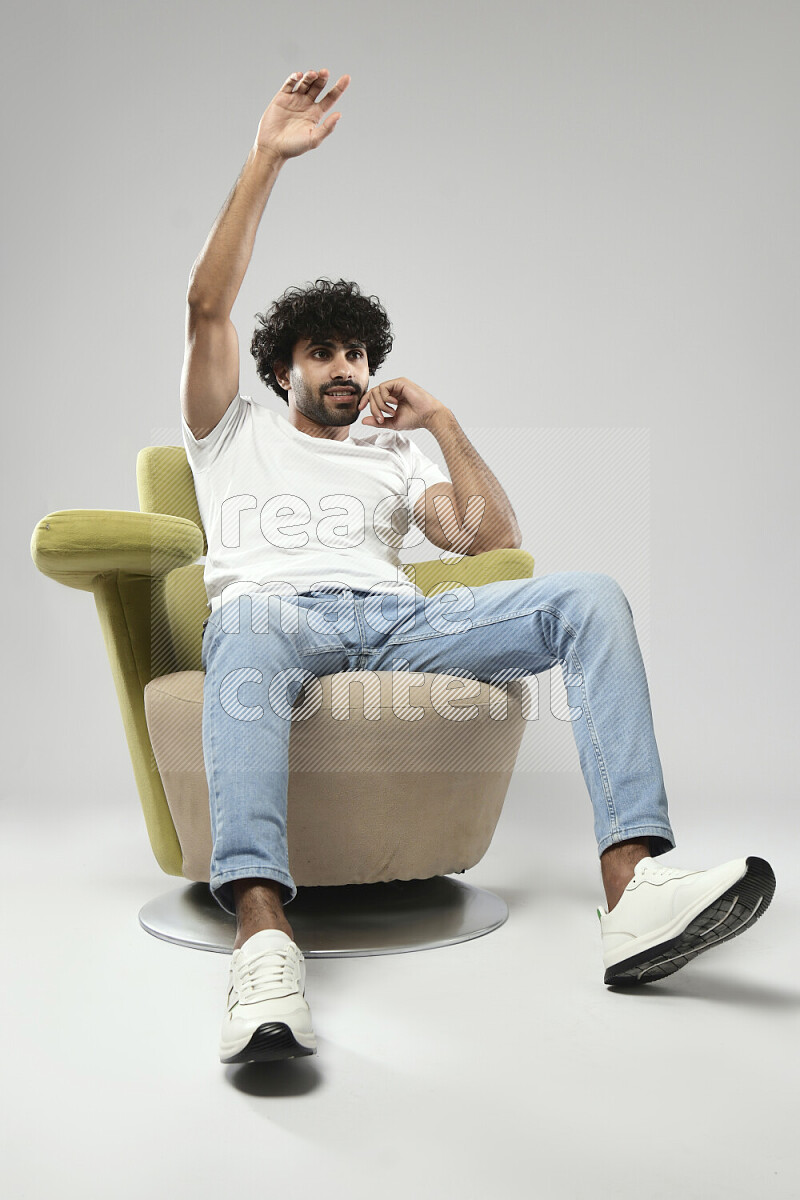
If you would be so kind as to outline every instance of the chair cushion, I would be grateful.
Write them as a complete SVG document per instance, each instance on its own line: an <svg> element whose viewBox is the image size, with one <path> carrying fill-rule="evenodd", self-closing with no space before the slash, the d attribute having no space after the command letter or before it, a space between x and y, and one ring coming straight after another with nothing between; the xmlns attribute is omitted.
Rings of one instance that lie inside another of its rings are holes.
<svg viewBox="0 0 800 1200"><path fill-rule="evenodd" d="M415 673L411 685L404 673L356 671L324 676L297 696L293 709L289 760L290 774L287 820L290 870L298 886L322 886L422 878L468 869L484 857L498 820L525 726L518 685L498 686L445 674ZM153 679L144 689L145 714L153 750L182 850L184 877L208 882L212 849L207 784L202 744L203 671L183 671Z"/></svg>

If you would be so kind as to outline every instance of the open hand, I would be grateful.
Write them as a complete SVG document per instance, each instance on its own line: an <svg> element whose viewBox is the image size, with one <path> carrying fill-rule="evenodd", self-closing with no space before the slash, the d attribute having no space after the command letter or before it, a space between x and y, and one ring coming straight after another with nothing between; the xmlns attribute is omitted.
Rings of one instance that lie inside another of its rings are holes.
<svg viewBox="0 0 800 1200"><path fill-rule="evenodd" d="M377 385L363 395L359 403L359 412L369 405L370 413L363 418L362 424L397 430L409 430L427 426L434 414L445 410L445 405L408 379L398 378Z"/></svg>
<svg viewBox="0 0 800 1200"><path fill-rule="evenodd" d="M329 70L323 69L318 71L294 72L273 98L260 121L255 144L257 149L274 154L284 159L297 156L317 147L331 132L342 115L336 111L320 123L320 119L325 115L346 89L350 81L349 75L342 75L321 101L317 99L328 82Z"/></svg>

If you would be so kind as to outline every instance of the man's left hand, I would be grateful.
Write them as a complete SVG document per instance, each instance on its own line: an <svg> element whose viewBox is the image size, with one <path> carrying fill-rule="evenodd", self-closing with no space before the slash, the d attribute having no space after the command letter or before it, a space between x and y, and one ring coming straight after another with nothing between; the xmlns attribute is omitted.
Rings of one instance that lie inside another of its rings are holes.
<svg viewBox="0 0 800 1200"><path fill-rule="evenodd" d="M398 378L377 385L364 394L359 403L359 412L369 406L370 414L363 418L362 424L396 430L409 430L427 426L433 416L447 410L443 404L423 389L406 378Z"/></svg>

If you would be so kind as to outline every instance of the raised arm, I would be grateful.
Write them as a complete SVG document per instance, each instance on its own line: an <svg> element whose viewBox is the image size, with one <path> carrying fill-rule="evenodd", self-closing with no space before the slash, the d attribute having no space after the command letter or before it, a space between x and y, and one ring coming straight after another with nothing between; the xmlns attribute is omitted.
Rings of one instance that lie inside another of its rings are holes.
<svg viewBox="0 0 800 1200"><path fill-rule="evenodd" d="M252 255L257 229L277 176L286 161L318 146L331 132L342 115L337 112L320 121L347 88L351 77L343 75L321 100L317 99L328 81L328 70L291 74L262 116L251 152L192 269L187 296L186 343L181 385L181 404L185 421L196 438L204 437L214 429L239 390L239 341L230 315Z"/></svg>

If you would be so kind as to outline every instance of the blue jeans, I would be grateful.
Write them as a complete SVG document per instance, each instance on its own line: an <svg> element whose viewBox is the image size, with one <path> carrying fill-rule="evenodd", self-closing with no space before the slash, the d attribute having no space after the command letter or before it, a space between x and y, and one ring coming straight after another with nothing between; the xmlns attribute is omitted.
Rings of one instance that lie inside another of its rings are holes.
<svg viewBox="0 0 800 1200"><path fill-rule="evenodd" d="M289 871L286 831L290 708L307 680L349 670L438 672L493 682L537 674L561 664L580 762L593 807L598 854L621 840L649 836L653 857L675 846L653 726L647 682L630 608L621 587L608 575L577 572L498 582L474 588L459 586L431 598L342 590L337 594L302 594L289 597L253 593L224 602L204 626L202 657L204 671L203 748L208 783L213 847L210 891L224 910L235 915L232 881L244 878L264 878L282 883L284 904L294 899L297 890Z"/></svg>

